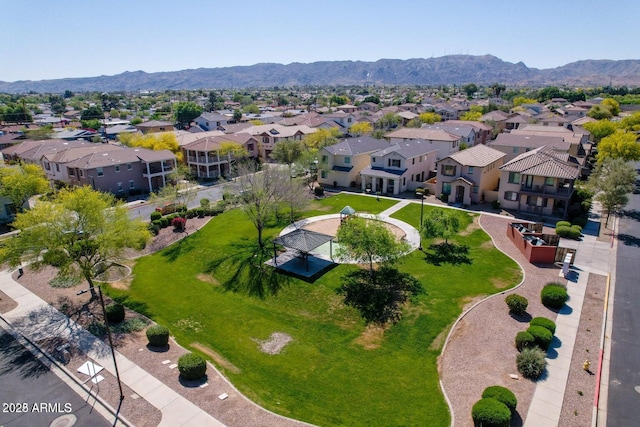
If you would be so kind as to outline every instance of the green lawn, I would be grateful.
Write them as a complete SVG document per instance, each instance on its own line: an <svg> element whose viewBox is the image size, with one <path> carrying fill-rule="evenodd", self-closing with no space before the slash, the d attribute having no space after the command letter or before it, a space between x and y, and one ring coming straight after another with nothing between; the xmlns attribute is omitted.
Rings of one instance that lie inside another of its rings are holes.
<svg viewBox="0 0 640 427"><path fill-rule="evenodd" d="M237 387L250 398L274 412L324 426L419 425L446 426L450 420L447 406L439 389L436 362L446 332L470 298L499 291L494 283L513 287L521 278L515 263L487 244L490 240L479 228L456 240L469 246L472 264L435 266L427 263L418 250L407 256L399 268L416 276L427 290L406 311L404 319L386 331L383 337L366 330L356 311L343 305L335 290L340 285L340 278L355 266L338 266L312 284L263 269L255 250L256 231L240 210L233 210L214 218L198 232L159 253L140 259L133 270L135 278L128 292L109 289L110 295L121 298L168 328L184 347L199 343L218 353L215 362ZM378 213L395 203L389 200L342 194L316 202L305 216L337 212L347 204L359 211ZM274 332L285 332L294 338L279 355L261 353L256 340L265 340ZM419 221L420 205L406 206L394 216L416 225ZM281 228L273 226L264 233L269 238L275 236ZM464 214L468 224L472 218Z"/></svg>

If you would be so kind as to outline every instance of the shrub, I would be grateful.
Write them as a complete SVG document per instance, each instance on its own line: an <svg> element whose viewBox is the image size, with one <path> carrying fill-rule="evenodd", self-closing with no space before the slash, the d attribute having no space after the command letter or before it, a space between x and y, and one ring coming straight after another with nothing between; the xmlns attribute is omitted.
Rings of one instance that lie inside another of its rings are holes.
<svg viewBox="0 0 640 427"><path fill-rule="evenodd" d="M475 426L490 427L509 427L511 419L511 412L505 404L493 398L483 398L474 404L472 408L472 417Z"/></svg>
<svg viewBox="0 0 640 427"><path fill-rule="evenodd" d="M515 342L517 350L520 352L527 348L531 348L535 347L535 340L533 336L527 331L521 331L516 335Z"/></svg>
<svg viewBox="0 0 640 427"><path fill-rule="evenodd" d="M150 346L160 347L164 347L168 344L169 334L169 330L165 327L161 325L152 325L147 329L146 334Z"/></svg>
<svg viewBox="0 0 640 427"><path fill-rule="evenodd" d="M531 379L536 379L540 377L546 365L545 352L536 347L537 348L526 348L516 358L517 369L523 377Z"/></svg>
<svg viewBox="0 0 640 427"><path fill-rule="evenodd" d="M169 223L169 222L168 218L164 217L163 217L159 220L160 222L161 228L165 228L168 227Z"/></svg>
<svg viewBox="0 0 640 427"><path fill-rule="evenodd" d="M517 316L525 314L528 304L528 299L518 294L509 294L505 299L506 304L508 305L510 314L517 315Z"/></svg>
<svg viewBox="0 0 640 427"><path fill-rule="evenodd" d="M162 217L162 213L157 211L153 211L150 216L150 220L153 221L160 219Z"/></svg>
<svg viewBox="0 0 640 427"><path fill-rule="evenodd" d="M492 207L495 209L500 209L500 202L499 200L495 200L490 203L492 203Z"/></svg>
<svg viewBox="0 0 640 427"><path fill-rule="evenodd" d="M195 209L196 213L199 218L203 218L205 213L205 209L201 207Z"/></svg>
<svg viewBox="0 0 640 427"><path fill-rule="evenodd" d="M495 399L504 404L509 408L511 414L515 413L517 404L517 399L514 393L510 390L504 387L495 385L495 386L486 387L482 394L482 398L491 398Z"/></svg>
<svg viewBox="0 0 640 427"><path fill-rule="evenodd" d="M545 351L548 349L551 342L553 338L553 334L549 330L544 327L535 325L530 327L526 330L533 336L536 345Z"/></svg>
<svg viewBox="0 0 640 427"><path fill-rule="evenodd" d="M573 219L573 223L574 225L578 225L583 228L587 225L588 221L588 216L582 215Z"/></svg>
<svg viewBox="0 0 640 427"><path fill-rule="evenodd" d="M207 198L204 198L200 199L200 206L204 208L209 208L210 204L210 200Z"/></svg>
<svg viewBox="0 0 640 427"><path fill-rule="evenodd" d="M185 229L186 225L186 221L185 219L180 217L177 217L172 220L172 226L173 226L175 230L179 230L182 231Z"/></svg>
<svg viewBox="0 0 640 427"><path fill-rule="evenodd" d="M189 353L182 356L178 359L178 369L182 377L187 380L196 380L201 378L205 375L206 371L206 363L204 359L200 356L193 353Z"/></svg>
<svg viewBox="0 0 640 427"><path fill-rule="evenodd" d="M148 226L149 231L155 236L156 234L157 236L161 228L159 221L160 220L156 220L151 223Z"/></svg>
<svg viewBox="0 0 640 427"><path fill-rule="evenodd" d="M562 226L560 227L556 227L556 233L558 236L575 240L579 240L581 233L581 228L578 226Z"/></svg>
<svg viewBox="0 0 640 427"><path fill-rule="evenodd" d="M115 324L119 323L123 321L125 317L124 305L115 303L117 304L111 304L105 307L105 312L106 318L110 324Z"/></svg>
<svg viewBox="0 0 640 427"><path fill-rule="evenodd" d="M447 203L448 203L449 198L449 194L442 193L439 198L442 202Z"/></svg>
<svg viewBox="0 0 640 427"><path fill-rule="evenodd" d="M571 226L571 229L578 233L582 234L582 227L579 225L575 224Z"/></svg>
<svg viewBox="0 0 640 427"><path fill-rule="evenodd" d="M324 188L320 186L318 186L314 188L314 192L315 196L316 196L320 197L324 195Z"/></svg>
<svg viewBox="0 0 640 427"><path fill-rule="evenodd" d="M567 221L558 221L556 224L556 228L561 227L570 227L571 225L571 223Z"/></svg>
<svg viewBox="0 0 640 427"><path fill-rule="evenodd" d="M542 317L534 317L530 322L530 326L540 326L545 328L551 332L553 334L555 334L556 326L555 322L549 319Z"/></svg>
<svg viewBox="0 0 640 427"><path fill-rule="evenodd" d="M547 284L541 291L541 300L544 305L549 308L558 310L561 309L566 302L568 298L568 294L566 290L562 285L556 284Z"/></svg>
<svg viewBox="0 0 640 427"><path fill-rule="evenodd" d="M187 219L191 219L195 217L197 215L195 209L191 209L186 212L185 211L185 215Z"/></svg>

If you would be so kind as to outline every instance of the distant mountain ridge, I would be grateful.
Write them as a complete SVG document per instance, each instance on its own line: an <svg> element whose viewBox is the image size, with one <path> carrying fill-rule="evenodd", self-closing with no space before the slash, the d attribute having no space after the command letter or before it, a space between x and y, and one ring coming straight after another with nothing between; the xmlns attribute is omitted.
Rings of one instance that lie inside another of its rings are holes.
<svg viewBox="0 0 640 427"><path fill-rule="evenodd" d="M512 85L543 86L550 85L599 86L611 84L615 86L640 86L640 60L582 60L551 69L528 68L523 62L510 63L491 55L476 56L470 55L450 55L441 57L424 59L420 58L403 60L395 59L381 59L375 62L355 61L326 61L310 63L293 63L289 64L261 63L250 66L239 66L220 68L202 68L168 72L147 73L143 71L126 72L111 76L72 78L32 81L0 82L0 92L12 93L37 92L63 93L67 89L75 92L92 91L120 91L186 89L229 89L233 88L318 85L323 86L378 84L383 85L401 84L406 85L477 84L489 84L498 83Z"/></svg>

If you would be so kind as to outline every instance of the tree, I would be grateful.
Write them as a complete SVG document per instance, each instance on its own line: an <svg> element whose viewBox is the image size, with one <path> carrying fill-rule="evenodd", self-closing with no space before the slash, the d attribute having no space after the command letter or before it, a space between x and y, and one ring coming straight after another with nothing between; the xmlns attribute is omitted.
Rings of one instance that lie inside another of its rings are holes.
<svg viewBox="0 0 640 427"><path fill-rule="evenodd" d="M189 172L188 166L180 164L175 171L169 175L169 181L162 187L158 191L151 194L149 199L152 204L160 205L161 204L175 204L187 207L197 197L198 191L197 183L188 180Z"/></svg>
<svg viewBox="0 0 640 427"><path fill-rule="evenodd" d="M589 109L587 113L587 116L597 120L610 119L614 116L611 111L607 106L599 105L595 105Z"/></svg>
<svg viewBox="0 0 640 427"><path fill-rule="evenodd" d="M32 196L45 193L49 190L49 183L44 172L40 166L33 164L25 164L15 167L6 167L0 168L0 196L4 197L10 200L16 210L21 213L23 206L28 200Z"/></svg>
<svg viewBox="0 0 640 427"><path fill-rule="evenodd" d="M610 215L617 212L628 203L629 198L628 194L632 192L634 188L636 177L636 172L633 165L621 158L614 158L608 157L599 162L594 172L589 178L588 185L595 193L594 199L601 203L607 214L605 226L608 226Z"/></svg>
<svg viewBox="0 0 640 427"><path fill-rule="evenodd" d="M620 104L615 99L611 98L605 98L605 99L601 101L600 105L601 105L609 109L612 115L615 116L619 115L620 111Z"/></svg>
<svg viewBox="0 0 640 427"><path fill-rule="evenodd" d="M403 255L408 252L410 248L409 244L404 241L399 241L391 231L380 221L367 219L360 217L350 217L343 222L338 230L337 237L339 244L337 251L338 258L346 258L354 260L360 263L369 263L370 272L373 276L373 266L374 262L390 264L394 262Z"/></svg>
<svg viewBox="0 0 640 427"><path fill-rule="evenodd" d="M419 115L419 118L422 123L428 124L432 124L436 122L440 122L443 118L441 116L433 112L424 112Z"/></svg>
<svg viewBox="0 0 640 427"><path fill-rule="evenodd" d="M598 151L596 157L597 161L601 162L606 158L620 158L626 161L636 161L640 160L640 145L637 141L637 134L619 130L614 133L605 137L598 143L597 148Z"/></svg>
<svg viewBox="0 0 640 427"><path fill-rule="evenodd" d="M305 135L303 139L303 143L310 149L319 149L326 146L334 144L338 142L338 136L340 133L337 128L319 128L316 132L309 134Z"/></svg>
<svg viewBox="0 0 640 427"><path fill-rule="evenodd" d="M383 325L389 322L394 323L400 320L403 305L413 297L424 291L421 283L410 275L388 267L380 267L373 276L364 270L357 270L346 275L341 286L336 291L343 296L345 304L354 307L360 312L366 323L375 323Z"/></svg>
<svg viewBox="0 0 640 427"><path fill-rule="evenodd" d="M173 107L176 122L177 122L179 128L183 128L187 126L196 118L202 114L203 108L193 102L179 102Z"/></svg>
<svg viewBox="0 0 640 427"><path fill-rule="evenodd" d="M618 128L616 124L608 120L600 120L595 122L586 123L582 126L587 130L593 135L595 142L599 142L602 138L606 137L615 133Z"/></svg>
<svg viewBox="0 0 640 427"><path fill-rule="evenodd" d="M386 114L379 119L377 123L380 128L385 129L390 129L396 127L400 122L401 124L401 118L396 114L391 112Z"/></svg>
<svg viewBox="0 0 640 427"><path fill-rule="evenodd" d="M175 133L171 132L163 132L161 133L151 133L147 134L129 133L122 133L118 136L118 140L124 145L131 147L140 147L155 150L168 150L175 154L178 160L182 159L183 154L176 137Z"/></svg>
<svg viewBox="0 0 640 427"><path fill-rule="evenodd" d="M494 83L491 87L493 94L496 98L499 98L501 93L505 91L506 90L506 86L504 84Z"/></svg>
<svg viewBox="0 0 640 427"><path fill-rule="evenodd" d="M46 265L52 265L59 268L59 278L82 277L88 282L93 298L96 297L94 281L99 268L103 271L122 259L124 248L142 248L150 237L146 224L141 219L130 219L127 208L120 202L115 202L114 196L93 190L86 186L60 190L51 201L40 201L31 209L17 215L14 225L21 232L13 238L6 241L0 257L14 268L25 262L29 263L36 269Z"/></svg>
<svg viewBox="0 0 640 427"><path fill-rule="evenodd" d="M25 134L28 139L35 140L44 140L51 139L54 132L53 127L51 124L39 127L33 129L25 130Z"/></svg>
<svg viewBox="0 0 640 427"><path fill-rule="evenodd" d="M448 245L448 239L457 233L460 227L460 222L457 212L449 209L435 209L432 214L425 217L421 226L423 236L427 238L441 238L445 240L445 244Z"/></svg>
<svg viewBox="0 0 640 427"><path fill-rule="evenodd" d="M475 112L469 111L464 113L460 116L460 120L467 121L478 121L482 115L482 113L480 112Z"/></svg>
<svg viewBox="0 0 640 427"><path fill-rule="evenodd" d="M523 104L535 104L539 101L538 100L531 98L527 98L523 96L517 96L513 98L512 102L514 107L517 107Z"/></svg>
<svg viewBox="0 0 640 427"><path fill-rule="evenodd" d="M349 130L350 133L354 135L358 136L372 132L373 128L373 126L368 122L357 122L351 126Z"/></svg>
<svg viewBox="0 0 640 427"><path fill-rule="evenodd" d="M380 100L379 96L375 95L370 95L366 97L363 100L364 103L369 102L377 104L380 104Z"/></svg>
<svg viewBox="0 0 640 427"><path fill-rule="evenodd" d="M621 119L619 123L620 128L629 131L640 131L640 112L635 112L637 113L632 114Z"/></svg>
<svg viewBox="0 0 640 427"><path fill-rule="evenodd" d="M80 119L84 122L84 121L95 120L103 120L104 118L104 114L102 109L98 106L91 106L86 109L82 111Z"/></svg>
<svg viewBox="0 0 640 427"><path fill-rule="evenodd" d="M466 93L468 98L472 98L474 94L478 91L478 86L472 83L470 83L462 86L462 90Z"/></svg>
<svg viewBox="0 0 640 427"><path fill-rule="evenodd" d="M239 122L242 118L243 114L241 110L237 109L235 109L233 115L233 119L235 122Z"/></svg>

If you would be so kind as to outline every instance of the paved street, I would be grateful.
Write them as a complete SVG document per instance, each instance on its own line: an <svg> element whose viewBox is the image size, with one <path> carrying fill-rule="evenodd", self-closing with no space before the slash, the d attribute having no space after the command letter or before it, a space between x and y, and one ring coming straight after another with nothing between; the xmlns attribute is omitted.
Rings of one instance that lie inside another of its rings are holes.
<svg viewBox="0 0 640 427"><path fill-rule="evenodd" d="M82 426L111 426L91 405L92 401L86 402L31 353L0 326L0 395L0 426L13 427L20 427L47 426L60 417L66 417L69 421L65 423L63 418L58 425L73 425L71 420L76 419L75 425Z"/></svg>
<svg viewBox="0 0 640 427"><path fill-rule="evenodd" d="M640 195L634 194L625 209L626 214L621 217L619 222L617 260L613 318L612 342L607 410L607 425L612 427L637 425L640 418L640 342L640 288L639 284L640 270L640 214Z"/></svg>

